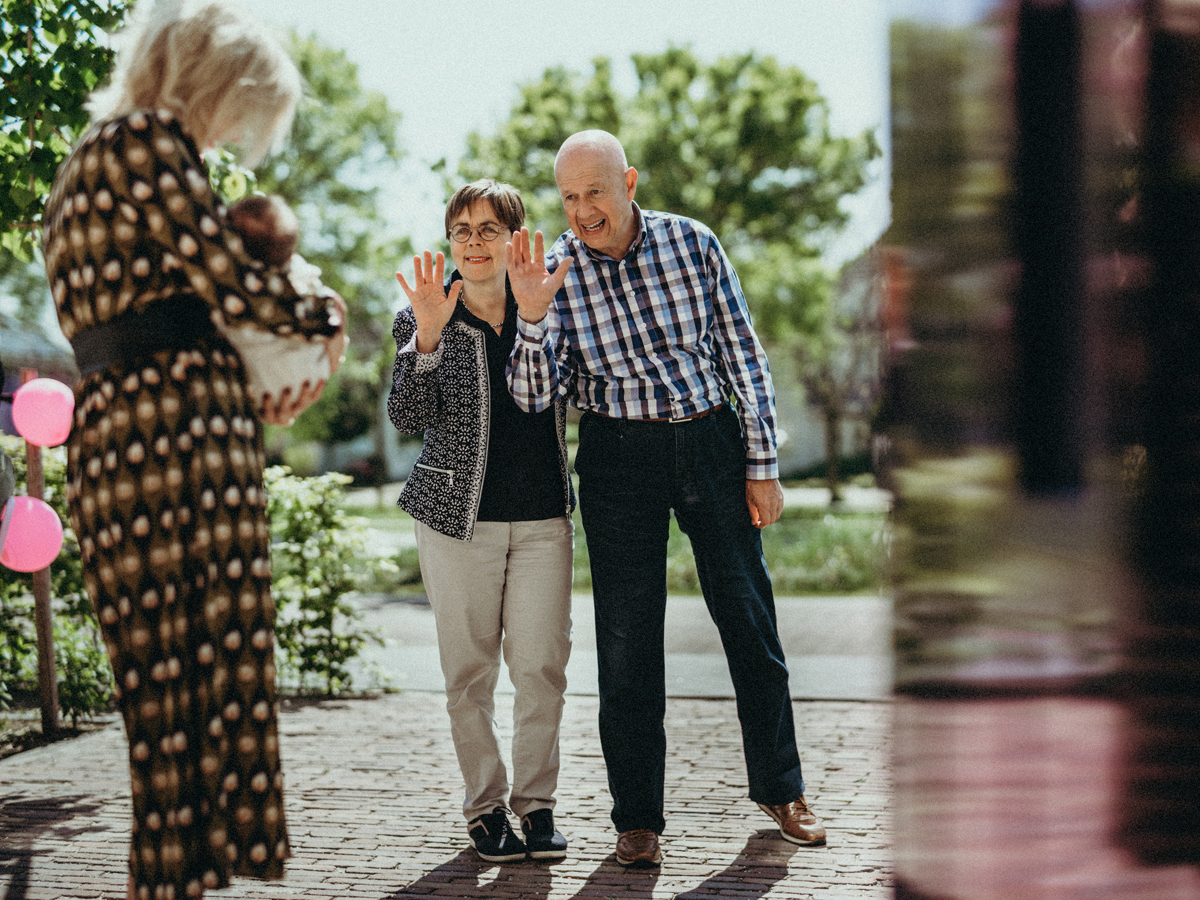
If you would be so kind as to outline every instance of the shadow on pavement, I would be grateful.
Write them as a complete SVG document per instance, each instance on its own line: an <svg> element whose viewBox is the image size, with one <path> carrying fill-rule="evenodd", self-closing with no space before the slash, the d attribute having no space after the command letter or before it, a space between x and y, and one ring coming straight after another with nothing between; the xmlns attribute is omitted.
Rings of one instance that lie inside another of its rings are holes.
<svg viewBox="0 0 1200 900"><path fill-rule="evenodd" d="M716 873L694 888L677 895L676 900L712 900L736 894L737 900L757 900L769 893L773 886L789 876L788 862L799 848L778 838L778 832L764 830L751 835L738 855L722 872Z"/></svg>
<svg viewBox="0 0 1200 900"><path fill-rule="evenodd" d="M552 883L552 862L526 862L513 865L502 865L481 861L472 850L465 849L451 859L435 868L409 885L388 896L385 900L399 900L403 898L445 898L449 890L453 896L486 898L494 896L498 889L505 896L515 895L527 900L544 900L550 895ZM496 877L489 877L493 871Z"/></svg>
<svg viewBox="0 0 1200 900"><path fill-rule="evenodd" d="M98 803L81 803L81 795L41 799L24 799L22 794L0 797L0 878L5 878L9 884L1 900L25 900L29 885L29 879L33 858L40 852L32 849L41 835L51 830L57 839L65 841L89 831L104 830L101 826L70 827L63 824L78 816L91 816L97 812Z"/></svg>
<svg viewBox="0 0 1200 900"><path fill-rule="evenodd" d="M623 900L652 900L661 869L626 869L617 864L615 853L607 856L597 869L587 876L582 888L572 896L569 900L583 900L587 898L607 897L617 895Z"/></svg>

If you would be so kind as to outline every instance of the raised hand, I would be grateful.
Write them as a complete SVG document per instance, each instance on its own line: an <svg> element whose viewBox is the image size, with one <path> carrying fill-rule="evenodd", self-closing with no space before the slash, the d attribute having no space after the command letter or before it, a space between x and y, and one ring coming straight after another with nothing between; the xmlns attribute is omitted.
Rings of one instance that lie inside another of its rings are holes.
<svg viewBox="0 0 1200 900"><path fill-rule="evenodd" d="M410 301L417 324L417 351L423 353L430 353L437 349L443 329L452 316L463 287L462 281L456 281L447 295L443 286L445 260L443 253L438 252L435 259L431 251L425 251L423 261L421 256L414 256L414 285L410 286L401 272L396 273L397 278Z"/></svg>
<svg viewBox="0 0 1200 900"><path fill-rule="evenodd" d="M555 295L562 286L573 260L568 258L552 272L546 269L543 236L539 230L535 233L532 249L528 227L522 227L505 246L505 259L510 285L517 303L520 317L530 323L540 322L546 315Z"/></svg>

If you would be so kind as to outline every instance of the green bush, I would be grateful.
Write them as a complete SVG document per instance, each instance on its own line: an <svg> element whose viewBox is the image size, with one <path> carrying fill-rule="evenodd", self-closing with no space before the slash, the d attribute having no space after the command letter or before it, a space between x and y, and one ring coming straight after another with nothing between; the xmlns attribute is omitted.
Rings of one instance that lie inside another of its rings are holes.
<svg viewBox="0 0 1200 900"><path fill-rule="evenodd" d="M781 595L827 594L850 594L880 591L886 583L889 547L889 534L885 513L835 513L818 510L793 510L774 525L763 530L763 547L770 569L775 593Z"/></svg>
<svg viewBox="0 0 1200 900"><path fill-rule="evenodd" d="M96 628L90 624L90 620L77 617L56 617L54 623L54 648L56 661L58 698L61 715L70 717L72 726L78 728L79 717L89 717L97 711L109 708L112 702L111 685L111 668L107 653Z"/></svg>
<svg viewBox="0 0 1200 900"><path fill-rule="evenodd" d="M29 674L31 670L36 673L36 642L34 632L32 595L23 591L6 579L0 590L0 709L7 709L13 702L13 690L30 689Z"/></svg>
<svg viewBox="0 0 1200 900"><path fill-rule="evenodd" d="M411 593L424 591L417 547L404 546L399 548L390 556L380 561L381 571L372 583L372 589L381 593Z"/></svg>
<svg viewBox="0 0 1200 900"><path fill-rule="evenodd" d="M762 531L763 549L776 595L855 594L881 590L886 582L888 552L886 517L883 513L833 513L822 510L788 509L779 521ZM671 594L700 594L700 587L690 543L672 517L667 552L667 586ZM585 592L591 588L590 566L585 536L577 514L573 588Z"/></svg>
<svg viewBox="0 0 1200 900"><path fill-rule="evenodd" d="M111 671L90 603L84 591L80 554L77 539L70 525L65 496L65 449L58 447L41 449L45 486L44 499L58 514L64 525L63 548L50 566L57 686L61 711L77 725L78 719L111 709ZM16 695L38 696L38 670L32 575L0 567L0 708L7 708ZM27 469L24 440L13 436L0 435L0 447L13 460L18 494L27 494Z"/></svg>
<svg viewBox="0 0 1200 900"><path fill-rule="evenodd" d="M281 680L293 682L300 691L311 690L315 683L328 696L350 688L353 680L349 665L369 642L379 640L373 633L360 627L360 614L346 598L376 571L365 563L363 528L349 518L339 502L350 477L336 473L307 478L293 476L287 467L273 466L265 474L273 539L272 548L273 592L278 610L276 632L279 647Z"/></svg>

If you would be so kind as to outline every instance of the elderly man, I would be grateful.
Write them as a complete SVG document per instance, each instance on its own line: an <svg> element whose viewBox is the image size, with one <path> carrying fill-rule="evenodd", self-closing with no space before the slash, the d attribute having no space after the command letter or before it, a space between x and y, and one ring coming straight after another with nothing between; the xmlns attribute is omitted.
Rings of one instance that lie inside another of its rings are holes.
<svg viewBox="0 0 1200 900"><path fill-rule="evenodd" d="M599 670L599 728L613 801L617 861L623 866L655 866L662 859L659 838L664 828L665 714L664 639L667 540L671 511L691 541L706 605L721 634L737 698L751 798L779 824L782 837L801 845L825 844L825 829L807 807L795 738L786 664L777 632L773 595L758 531L778 519L783 505L777 474L773 391L765 355L754 333L737 277L712 230L691 218L640 209L634 202L638 175L614 135L587 130L569 137L556 155L555 176L570 228L543 258L542 236L523 229L508 247L508 272L519 310L519 336L508 369L509 387L519 407L537 412L564 395L583 411L576 462L582 516L591 561Z"/></svg>

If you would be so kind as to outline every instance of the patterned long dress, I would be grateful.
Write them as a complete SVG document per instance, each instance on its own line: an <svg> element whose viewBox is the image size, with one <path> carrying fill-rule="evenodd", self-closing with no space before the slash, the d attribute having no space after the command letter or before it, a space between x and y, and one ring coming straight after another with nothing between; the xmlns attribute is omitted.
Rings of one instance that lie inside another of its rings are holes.
<svg viewBox="0 0 1200 900"><path fill-rule="evenodd" d="M76 390L76 417L68 445L68 499L81 550L86 586L102 627L129 742L133 815L130 868L140 898L194 897L227 884L232 873L278 879L289 850L283 810L273 655L274 606L270 591L269 532L265 512L261 426L245 393L241 360L223 339L213 334L185 350L160 350L120 361L83 378ZM46 208L44 243L47 270L62 332L68 338L129 310L203 300L215 319L251 322L277 333L324 336L334 332L324 298L299 297L285 276L251 259L226 221L194 142L167 112L137 112L91 128L60 170Z"/></svg>

